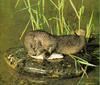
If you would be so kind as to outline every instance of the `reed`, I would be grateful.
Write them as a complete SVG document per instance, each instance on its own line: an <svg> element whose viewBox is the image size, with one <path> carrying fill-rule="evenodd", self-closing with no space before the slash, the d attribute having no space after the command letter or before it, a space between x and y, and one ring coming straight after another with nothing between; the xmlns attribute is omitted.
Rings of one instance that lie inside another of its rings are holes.
<svg viewBox="0 0 100 85"><path fill-rule="evenodd" d="M57 4L55 4L53 0L50 0L50 1L54 6L57 10L57 15L52 18L53 19L55 20L55 24L56 26L55 31L56 29L56 35L59 35L70 34L71 30L65 20L64 15L64 4L65 0L58 0Z"/></svg>
<svg viewBox="0 0 100 85"><path fill-rule="evenodd" d="M85 36L87 40L88 43L88 39L89 39L92 32L92 26L93 14L95 12L92 12L91 15L89 22L86 27L86 36Z"/></svg>
<svg viewBox="0 0 100 85"><path fill-rule="evenodd" d="M35 5L35 9L33 8L33 5L31 5L30 0L23 0L23 2L25 6L26 7L16 12L20 12L20 11L27 10L28 13L29 15L29 20L30 20L30 23L28 23L28 25L31 24L32 25L32 28L33 30L36 30L36 29L43 29L46 26L49 27L49 24L47 18L45 17L45 15L44 15L44 6L45 4L44 4L45 3L45 0L38 0L36 5ZM20 39L22 38L28 27L27 25L25 27L22 33L21 33ZM20 0L17 0L16 5L15 5L15 8L17 7L20 1ZM28 22L29 22L29 21Z"/></svg>
<svg viewBox="0 0 100 85"><path fill-rule="evenodd" d="M24 29L22 33L21 34L20 38L19 39L21 40L23 36L27 29L30 22L30 20L29 20Z"/></svg>
<svg viewBox="0 0 100 85"><path fill-rule="evenodd" d="M21 0L17 0L16 4L15 5L15 9L17 7L20 1Z"/></svg>
<svg viewBox="0 0 100 85"><path fill-rule="evenodd" d="M80 30L81 21L81 17L84 12L84 9L83 0L82 0L81 7L80 7L78 12L73 2L71 1L73 0L69 0L72 7L78 19L78 30Z"/></svg>
<svg viewBox="0 0 100 85"><path fill-rule="evenodd" d="M24 5L25 3L25 8L24 8L18 11L20 11L27 10L29 14L30 23L31 23L33 30L40 29L44 29L46 26L48 29L51 24L47 21L50 20L55 20L55 28L51 27L51 32L53 35L55 30L55 34L58 35L70 34L75 30L71 30L73 29L69 27L72 27L68 24L66 22L64 15L64 9L65 5L64 4L65 0L58 0L57 4L52 0L50 0L50 3L52 3L54 7L55 7L57 11L56 16L50 17L52 18L47 19L44 12L45 12L45 6L44 8L45 4L45 0L38 0L37 3L37 5L36 3L34 8L33 4L30 3L30 0L23 0ZM82 1L81 5L78 11L77 10L73 2L71 1L73 0L69 0L70 3L78 19L78 25L77 29L78 28L77 30L80 30L81 28L81 20L82 22L81 18L84 12L84 8L85 8L83 4L83 0ZM88 24L86 26L86 38L89 38L91 33L92 28L91 24L92 26L93 13L92 11L91 17ZM16 5L15 3L15 8L17 7L20 1L21 0L17 0ZM24 34L25 32L25 28L27 30L25 27L21 35L21 38Z"/></svg>
<svg viewBox="0 0 100 85"><path fill-rule="evenodd" d="M70 56L79 63L82 64L89 66L97 67L96 66L96 65L91 64L87 61L77 56L73 55L68 55Z"/></svg>

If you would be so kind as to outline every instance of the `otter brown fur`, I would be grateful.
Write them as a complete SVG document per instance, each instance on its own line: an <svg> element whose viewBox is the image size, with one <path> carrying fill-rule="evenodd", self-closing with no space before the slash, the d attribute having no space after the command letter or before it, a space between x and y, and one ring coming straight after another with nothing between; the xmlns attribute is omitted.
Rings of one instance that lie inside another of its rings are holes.
<svg viewBox="0 0 100 85"><path fill-rule="evenodd" d="M56 41L57 39L58 44L56 49L57 53L68 54L74 54L80 51L85 45L85 31L82 29L78 30L75 31L75 36L74 34L72 35L73 34L69 35L56 36Z"/></svg>
<svg viewBox="0 0 100 85"><path fill-rule="evenodd" d="M85 43L85 37L84 39L85 34L83 33L82 34L77 32L77 34L75 35L69 35L57 36L51 35L51 34L44 31L39 30L35 30L35 31L27 33L25 37L24 43L27 50L28 50L28 54L32 55L36 55L36 56L41 54L44 53L48 52L50 53L54 52L62 54L74 54L78 52L84 47ZM80 33L81 31L83 32L85 31L82 31L81 29Z"/></svg>
<svg viewBox="0 0 100 85"><path fill-rule="evenodd" d="M57 53L68 54L73 54L78 52L83 48L85 44L85 40L83 36L72 35L68 35L66 36L60 36L56 38L58 42L58 44L56 50Z"/></svg>

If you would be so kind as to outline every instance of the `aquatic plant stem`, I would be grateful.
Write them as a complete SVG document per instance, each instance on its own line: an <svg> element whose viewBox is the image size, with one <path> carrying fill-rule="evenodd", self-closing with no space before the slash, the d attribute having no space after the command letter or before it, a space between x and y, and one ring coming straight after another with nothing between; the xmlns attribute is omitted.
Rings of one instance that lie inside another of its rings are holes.
<svg viewBox="0 0 100 85"><path fill-rule="evenodd" d="M86 32L86 36L85 36L87 40L87 43L89 38L91 33L92 28L91 30L92 26L91 28L93 17L94 12L92 11L90 19L88 25L87 23Z"/></svg>
<svg viewBox="0 0 100 85"><path fill-rule="evenodd" d="M76 8L73 3L72 0L69 0L71 5L75 12L78 19L80 18L77 10L76 9Z"/></svg>
<svg viewBox="0 0 100 85"><path fill-rule="evenodd" d="M30 2L30 0L27 0L29 8L28 10L30 14L31 23L33 28L34 31L34 29L33 18L31 7Z"/></svg>
<svg viewBox="0 0 100 85"><path fill-rule="evenodd" d="M62 36L64 33L65 28L67 31L66 26L67 25L64 18L64 0L58 0L58 4L57 5L52 1L54 0L50 0L50 2L54 5L57 10L57 14L59 14L55 17L56 19L55 18L56 22L56 31L57 29L56 34L59 35L61 34ZM67 34L67 33L66 32L66 34Z"/></svg>
<svg viewBox="0 0 100 85"><path fill-rule="evenodd" d="M76 15L78 19L78 30L80 30L81 19L81 15L82 15L84 8L83 10L84 5L83 7L83 2L82 0L82 4L80 8L79 13L78 12L76 9L75 5L73 4L72 0L69 0L72 7L73 8Z"/></svg>
<svg viewBox="0 0 100 85"><path fill-rule="evenodd" d="M22 33L21 34L20 38L19 39L21 40L23 36L27 29L30 22L30 20L28 20L28 22L25 27Z"/></svg>
<svg viewBox="0 0 100 85"><path fill-rule="evenodd" d="M80 21L81 18L79 16L78 23L78 27L79 25L78 30L80 30L81 19Z"/></svg>
<svg viewBox="0 0 100 85"><path fill-rule="evenodd" d="M15 9L17 7L20 1L21 0L17 0L16 4L15 5Z"/></svg>
<svg viewBox="0 0 100 85"><path fill-rule="evenodd" d="M82 66L81 68L83 72L83 73L80 79L77 84L78 85L80 85L80 83L85 75L86 75L87 78L89 78L86 72L87 68L87 67L86 65L84 70Z"/></svg>

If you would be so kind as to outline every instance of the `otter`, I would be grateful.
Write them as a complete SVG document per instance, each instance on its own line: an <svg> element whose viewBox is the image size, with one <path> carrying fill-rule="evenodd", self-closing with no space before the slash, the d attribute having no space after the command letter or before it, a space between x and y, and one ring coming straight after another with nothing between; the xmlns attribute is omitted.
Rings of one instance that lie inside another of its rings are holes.
<svg viewBox="0 0 100 85"><path fill-rule="evenodd" d="M51 34L44 31L39 30L35 30L35 31L27 33L25 37L24 42L25 46L28 51L28 55L33 56L38 56L42 54L44 54L44 57L47 53L52 54L53 52L55 53L66 54L64 55L70 54L74 54L80 51L85 45L85 31L81 30L77 31L75 35L61 35L63 36L59 35L61 36L51 35Z"/></svg>

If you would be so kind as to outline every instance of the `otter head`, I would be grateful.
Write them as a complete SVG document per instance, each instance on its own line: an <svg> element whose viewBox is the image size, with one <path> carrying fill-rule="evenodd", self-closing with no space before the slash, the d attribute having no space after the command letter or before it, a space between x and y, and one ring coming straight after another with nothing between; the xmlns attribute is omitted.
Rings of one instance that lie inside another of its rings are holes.
<svg viewBox="0 0 100 85"><path fill-rule="evenodd" d="M85 30L81 29L77 30L74 32L79 36L85 36Z"/></svg>

